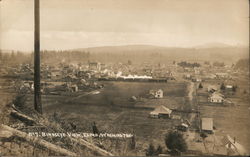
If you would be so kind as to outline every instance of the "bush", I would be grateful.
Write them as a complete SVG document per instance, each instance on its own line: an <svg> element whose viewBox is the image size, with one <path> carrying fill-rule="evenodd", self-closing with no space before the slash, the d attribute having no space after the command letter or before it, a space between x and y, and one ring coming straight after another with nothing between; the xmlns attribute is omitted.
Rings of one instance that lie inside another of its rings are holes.
<svg viewBox="0 0 250 157"><path fill-rule="evenodd" d="M159 156L157 155L162 154L163 150L161 146L159 145L156 150L153 144L150 144L147 150L146 151L146 156Z"/></svg>
<svg viewBox="0 0 250 157"><path fill-rule="evenodd" d="M235 92L236 92L237 88L236 84L235 86L232 87L232 91Z"/></svg>
<svg viewBox="0 0 250 157"><path fill-rule="evenodd" d="M156 150L155 153L157 155L162 154L163 151L161 146L159 145Z"/></svg>
<svg viewBox="0 0 250 157"><path fill-rule="evenodd" d="M23 94L18 94L13 101L13 104L16 106L21 108L24 107L25 103L27 99L27 97Z"/></svg>
<svg viewBox="0 0 250 157"><path fill-rule="evenodd" d="M226 87L225 86L223 82L220 87L221 90L225 90Z"/></svg>
<svg viewBox="0 0 250 157"><path fill-rule="evenodd" d="M247 91L245 90L244 89L243 94L247 94Z"/></svg>
<svg viewBox="0 0 250 157"><path fill-rule="evenodd" d="M136 136L132 136L130 144L130 148L131 150L135 149L136 144L135 137Z"/></svg>
<svg viewBox="0 0 250 157"><path fill-rule="evenodd" d="M200 135L200 138L201 136L204 140L207 136L208 137L203 131Z"/></svg>
<svg viewBox="0 0 250 157"><path fill-rule="evenodd" d="M187 145L185 139L184 139L182 134L176 131L172 131L168 133L165 138L165 143L168 148L168 150L169 148L171 152L185 152L187 149Z"/></svg>
<svg viewBox="0 0 250 157"><path fill-rule="evenodd" d="M150 144L147 150L146 151L146 156L151 156L155 155L155 149L153 145L154 144Z"/></svg>
<svg viewBox="0 0 250 157"><path fill-rule="evenodd" d="M200 82L199 87L199 88L203 88L203 86Z"/></svg>

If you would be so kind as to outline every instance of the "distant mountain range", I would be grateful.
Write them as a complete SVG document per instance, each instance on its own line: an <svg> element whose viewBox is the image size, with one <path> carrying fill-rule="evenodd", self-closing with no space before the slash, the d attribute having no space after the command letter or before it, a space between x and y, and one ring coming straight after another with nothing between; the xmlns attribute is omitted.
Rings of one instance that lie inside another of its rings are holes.
<svg viewBox="0 0 250 157"><path fill-rule="evenodd" d="M103 51L109 49L114 49L118 50L121 49L125 50L138 49L144 50L145 49L174 49L172 48L179 49L196 49L213 48L247 48L247 46L239 45L230 45L223 43L213 42L215 43L209 43L201 45L199 45L192 47L166 47L162 46L148 45L138 45L140 44L129 45L111 46L103 46L93 47L83 48L73 49L76 50L88 50L99 51Z"/></svg>
<svg viewBox="0 0 250 157"><path fill-rule="evenodd" d="M210 44L203 45L193 48L185 48L171 47L167 47L147 45L133 45L113 46L93 47L89 48L75 49L74 50L90 52L92 54L96 54L96 56L102 54L100 59L105 58L105 54L113 54L115 57L119 54L123 54L124 59L123 60L131 58L131 56L147 59L145 58L159 61L164 60L187 60L200 61L204 60L213 61L222 61L231 63L236 61L242 58L248 58L249 54L249 50L248 47L238 46L230 46L225 44L217 43L212 43Z"/></svg>
<svg viewBox="0 0 250 157"><path fill-rule="evenodd" d="M126 62L129 60L136 62L152 61L157 62L173 61L174 60L178 61L182 60L182 61L186 60L193 61L222 61L226 63L236 63L240 59L245 58L249 58L249 48L241 45L233 46L222 43L208 43L210 44L200 45L193 48L175 47L168 47L148 45L132 45L112 46L108 46L96 47L72 49L68 51L79 51L90 52L90 60L97 60L103 62ZM7 50L6 50L6 52L12 52Z"/></svg>
<svg viewBox="0 0 250 157"><path fill-rule="evenodd" d="M201 45L198 45L194 47L197 48L219 48L234 47L247 47L245 46L237 44L239 45L229 45L224 43L214 42L213 43L209 43Z"/></svg>

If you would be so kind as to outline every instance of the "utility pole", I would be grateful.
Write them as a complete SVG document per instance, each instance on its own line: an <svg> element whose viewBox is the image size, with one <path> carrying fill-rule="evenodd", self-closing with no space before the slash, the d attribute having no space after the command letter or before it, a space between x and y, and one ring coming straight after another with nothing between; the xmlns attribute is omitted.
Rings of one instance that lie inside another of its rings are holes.
<svg viewBox="0 0 250 157"><path fill-rule="evenodd" d="M42 106L41 99L40 82L40 0L34 0L34 106L35 110L41 114L42 114Z"/></svg>

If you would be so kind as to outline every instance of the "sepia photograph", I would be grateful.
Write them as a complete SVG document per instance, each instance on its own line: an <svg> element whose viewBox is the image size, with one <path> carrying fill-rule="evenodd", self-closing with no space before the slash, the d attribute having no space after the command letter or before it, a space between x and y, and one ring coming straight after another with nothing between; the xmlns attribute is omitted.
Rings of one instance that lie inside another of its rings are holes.
<svg viewBox="0 0 250 157"><path fill-rule="evenodd" d="M0 0L0 156L226 156L250 156L250 118L249 35L249 0Z"/></svg>

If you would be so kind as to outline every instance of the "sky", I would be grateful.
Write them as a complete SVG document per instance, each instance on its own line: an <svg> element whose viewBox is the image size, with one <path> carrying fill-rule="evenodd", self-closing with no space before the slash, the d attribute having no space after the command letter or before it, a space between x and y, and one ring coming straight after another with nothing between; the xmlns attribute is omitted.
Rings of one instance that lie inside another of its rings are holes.
<svg viewBox="0 0 250 157"><path fill-rule="evenodd" d="M248 0L40 0L41 28L41 49L55 50L81 48L103 46L109 46L142 44L172 47L192 47L214 43L221 43L235 46L239 45L244 46L248 46L249 42L249 9ZM0 3L0 49L31 51L33 50L34 4L34 0L2 0Z"/></svg>

